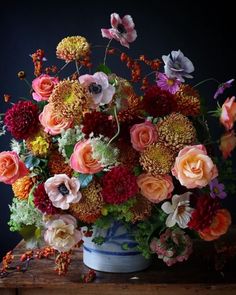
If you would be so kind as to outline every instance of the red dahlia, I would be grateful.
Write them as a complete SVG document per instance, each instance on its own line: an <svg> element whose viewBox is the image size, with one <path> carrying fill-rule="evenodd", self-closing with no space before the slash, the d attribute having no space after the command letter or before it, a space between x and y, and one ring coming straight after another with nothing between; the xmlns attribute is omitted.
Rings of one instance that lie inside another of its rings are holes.
<svg viewBox="0 0 236 295"><path fill-rule="evenodd" d="M101 112L93 111L90 113L86 113L82 122L83 127L82 131L87 137L87 139L92 132L93 132L94 136L99 136L100 134L110 138L116 133L116 131L114 123L109 117L109 116Z"/></svg>
<svg viewBox="0 0 236 295"><path fill-rule="evenodd" d="M18 101L20 102L14 104L6 113L4 119L4 123L7 127L8 131L10 131L13 137L17 139L26 139L36 131L37 131L39 122L38 115L39 111L37 106L33 103L30 101Z"/></svg>
<svg viewBox="0 0 236 295"><path fill-rule="evenodd" d="M163 116L167 115L176 110L176 104L174 95L173 95L167 91L163 90L161 90L158 86L154 85L151 86L147 88L142 101L143 107L144 110L150 115L154 117Z"/></svg>
<svg viewBox="0 0 236 295"><path fill-rule="evenodd" d="M217 210L220 208L220 204L218 199L212 199L210 195L204 194L206 195L197 196L195 209L192 214L190 220L188 224L189 228L193 229L196 231L201 231L208 227L212 224L212 222Z"/></svg>
<svg viewBox="0 0 236 295"><path fill-rule="evenodd" d="M123 166L118 166L113 168L112 169L112 170L107 173L103 178L103 184L102 195L105 202L113 204L119 204L124 202L135 195L138 191L138 187L136 182L136 178L130 171L127 167Z"/></svg>
<svg viewBox="0 0 236 295"><path fill-rule="evenodd" d="M45 214L51 215L59 213L59 210L53 206L53 205L46 192L44 187L44 183L42 183L38 185L34 192L34 203L35 207L39 209L42 213L47 213Z"/></svg>

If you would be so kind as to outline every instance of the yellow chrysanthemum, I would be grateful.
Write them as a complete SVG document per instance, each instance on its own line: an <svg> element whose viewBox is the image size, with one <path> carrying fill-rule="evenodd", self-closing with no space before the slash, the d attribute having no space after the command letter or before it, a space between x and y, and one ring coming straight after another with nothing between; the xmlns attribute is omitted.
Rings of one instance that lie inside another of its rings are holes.
<svg viewBox="0 0 236 295"><path fill-rule="evenodd" d="M90 51L90 46L86 39L87 38L85 38L81 36L70 36L72 37L67 37L61 40L56 49L56 53L57 57L66 61L67 62L74 60L79 60L89 55Z"/></svg>
<svg viewBox="0 0 236 295"><path fill-rule="evenodd" d="M171 150L163 144L161 143L157 143L151 145L145 149L142 153L140 157L140 163L144 170L154 175L164 174L168 174L170 171L172 167L174 162L174 158L173 151Z"/></svg>
<svg viewBox="0 0 236 295"><path fill-rule="evenodd" d="M13 183L12 188L13 191L15 196L16 197L21 200L29 199L28 198L29 194L34 184L34 183L33 179L28 176L24 176Z"/></svg>
<svg viewBox="0 0 236 295"><path fill-rule="evenodd" d="M87 105L91 100L91 96L87 90L76 80L64 80L57 84L54 89L48 101L53 104L55 111L60 115L69 119L74 118L77 123L81 122L83 112L87 109Z"/></svg>
<svg viewBox="0 0 236 295"><path fill-rule="evenodd" d="M27 147L29 148L33 155L40 157L46 157L48 153L50 146L50 145L49 141L47 137L40 134L40 133L38 134L37 134L33 137L28 139L26 143L27 143Z"/></svg>
<svg viewBox="0 0 236 295"><path fill-rule="evenodd" d="M81 192L82 194L82 198L78 203L72 204L71 203L69 211L71 215L72 215L76 218L86 223L93 223L101 216L101 212L104 204L103 199L101 193L101 187L100 185L95 183L96 182L91 182L84 190L83 188Z"/></svg>
<svg viewBox="0 0 236 295"><path fill-rule="evenodd" d="M158 123L157 128L159 140L163 142L163 144L170 148L171 149L176 153L184 147L184 146L193 144L196 140L196 131L191 121L185 116L179 113L173 113L168 116Z"/></svg>

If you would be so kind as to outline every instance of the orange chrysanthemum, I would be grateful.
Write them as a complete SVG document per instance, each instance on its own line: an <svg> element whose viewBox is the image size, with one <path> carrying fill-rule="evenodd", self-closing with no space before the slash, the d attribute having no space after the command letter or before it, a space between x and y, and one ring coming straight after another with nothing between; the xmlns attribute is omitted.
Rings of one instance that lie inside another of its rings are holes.
<svg viewBox="0 0 236 295"><path fill-rule="evenodd" d="M63 156L56 150L54 150L50 155L49 157L48 166L49 171L51 175L60 174L65 174L69 176L70 177L72 176L73 170L69 165L65 163L65 160Z"/></svg>
<svg viewBox="0 0 236 295"><path fill-rule="evenodd" d="M137 201L133 207L132 206L131 211L133 215L131 222L134 223L140 221L142 221L146 219L151 216L152 207L152 203L150 202L145 198L140 195L141 196L136 197Z"/></svg>
<svg viewBox="0 0 236 295"><path fill-rule="evenodd" d="M24 176L13 183L12 188L13 191L15 196L16 197L21 200L29 199L28 198L29 194L34 184L34 180L28 176Z"/></svg>
<svg viewBox="0 0 236 295"><path fill-rule="evenodd" d="M98 183L92 182L86 188L81 191L82 195L82 199L77 203L73 204L70 205L70 207L69 211L71 215L83 222L88 223L94 223L101 215L101 211L104 204L103 199L101 193L101 187Z"/></svg>

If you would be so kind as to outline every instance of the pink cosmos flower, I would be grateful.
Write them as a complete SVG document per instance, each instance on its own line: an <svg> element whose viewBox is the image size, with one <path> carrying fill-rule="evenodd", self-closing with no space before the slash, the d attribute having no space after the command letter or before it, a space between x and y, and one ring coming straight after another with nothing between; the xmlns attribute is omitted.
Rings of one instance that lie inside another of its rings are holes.
<svg viewBox="0 0 236 295"><path fill-rule="evenodd" d="M60 80L56 77L52 77L46 74L43 74L41 75L32 81L32 87L34 91L32 94L34 100L39 101L47 101L53 90L55 86L59 81Z"/></svg>
<svg viewBox="0 0 236 295"><path fill-rule="evenodd" d="M79 202L82 196L79 190L80 188L80 184L79 180L74 177L70 178L65 174L57 174L47 180L44 185L46 193L48 194L49 198L52 202L53 206L57 208L62 208L60 209L65 210L69 209L69 205L72 203L76 203Z"/></svg>
<svg viewBox="0 0 236 295"><path fill-rule="evenodd" d="M109 103L112 99L113 96L115 92L115 87L109 84L108 77L105 73L101 72L97 72L93 75L90 75L86 74L79 77L79 81L83 86L87 87L92 96L93 100L91 107L95 108L100 105L104 105Z"/></svg>
<svg viewBox="0 0 236 295"><path fill-rule="evenodd" d="M171 78L167 77L164 73L157 73L157 86L163 90L165 90L171 93L171 94L175 94L179 89L181 82L175 78Z"/></svg>
<svg viewBox="0 0 236 295"><path fill-rule="evenodd" d="M121 19L119 15L120 14L114 13L112 14L111 15L111 24L112 28L108 29L101 29L102 35L104 37L110 39L114 39L119 42L120 42L120 44L128 48L129 48L129 43L134 42L137 37L137 33L135 29L134 30L135 25L131 16L130 15L126 15Z"/></svg>
<svg viewBox="0 0 236 295"><path fill-rule="evenodd" d="M232 129L235 121L236 121L236 107L235 96L234 96L230 98L225 99L227 100L222 104L222 109L220 117L220 121L223 126L224 124L225 129L228 131Z"/></svg>

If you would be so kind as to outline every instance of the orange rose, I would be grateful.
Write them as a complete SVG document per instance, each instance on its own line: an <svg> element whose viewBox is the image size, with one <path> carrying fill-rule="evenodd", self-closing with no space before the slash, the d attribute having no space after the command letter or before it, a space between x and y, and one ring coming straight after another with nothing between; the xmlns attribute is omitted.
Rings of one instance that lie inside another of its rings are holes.
<svg viewBox="0 0 236 295"><path fill-rule="evenodd" d="M227 130L231 130L233 127L234 123L236 120L236 102L234 102L235 98L234 96L230 98L227 98L225 102L223 103L220 117L220 121L224 126L226 129Z"/></svg>
<svg viewBox="0 0 236 295"><path fill-rule="evenodd" d="M150 201L154 203L158 203L170 197L172 192L174 188L171 176L167 175L161 175L155 176L155 177L150 174L141 174L137 179L137 183L141 191L141 194L147 198Z"/></svg>
<svg viewBox="0 0 236 295"><path fill-rule="evenodd" d="M0 182L3 182L7 184L12 184L18 179L28 174L29 172L25 165L20 159L16 152L5 151L0 153Z"/></svg>
<svg viewBox="0 0 236 295"><path fill-rule="evenodd" d="M231 216L229 211L225 209L220 209L218 210L217 210L216 214L213 218L213 220L210 226L207 228L199 232L200 237L204 240L207 241L211 241L217 239L222 235L226 233L231 223Z"/></svg>
<svg viewBox="0 0 236 295"><path fill-rule="evenodd" d="M42 112L39 116L40 123L41 123L44 128L44 131L52 135L56 135L61 133L62 131L67 129L70 128L73 122L72 118L71 120L70 120L64 117L59 116L57 112L55 112L55 110L52 104L50 103L45 106L44 107Z"/></svg>
<svg viewBox="0 0 236 295"><path fill-rule="evenodd" d="M70 162L70 166L77 172L83 173L86 174L92 174L100 172L102 169L102 167L100 163L92 157L92 147L90 143L90 142L89 138L88 140L78 142L75 146L74 149L72 156L71 154Z"/></svg>
<svg viewBox="0 0 236 295"><path fill-rule="evenodd" d="M196 145L192 146L186 146L181 150L176 158L174 168L172 169L172 173L179 181L182 185L189 189L196 188L201 188L205 186L213 179L218 176L218 172L216 166L212 161L210 157L207 155L207 151L203 145Z"/></svg>
<svg viewBox="0 0 236 295"><path fill-rule="evenodd" d="M220 149L223 155L223 158L226 159L230 156L231 156L231 152L233 151L236 146L236 137L234 132L233 130L223 135L220 140L220 145L219 149Z"/></svg>

